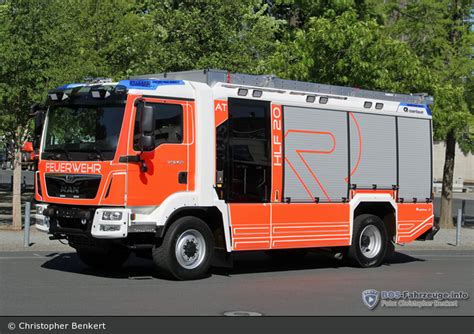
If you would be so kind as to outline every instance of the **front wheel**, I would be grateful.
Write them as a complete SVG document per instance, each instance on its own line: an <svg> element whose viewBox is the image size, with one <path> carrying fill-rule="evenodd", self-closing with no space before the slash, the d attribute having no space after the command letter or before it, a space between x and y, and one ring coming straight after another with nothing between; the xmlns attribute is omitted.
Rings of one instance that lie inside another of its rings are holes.
<svg viewBox="0 0 474 334"><path fill-rule="evenodd" d="M388 240L386 228L384 222L379 217L368 214L363 214L355 218L353 226L353 233L352 244L349 249L348 256L350 261L353 265L366 268L379 266L384 260L389 240Z"/></svg>
<svg viewBox="0 0 474 334"><path fill-rule="evenodd" d="M188 280L201 278L206 275L209 269L214 249L214 243L212 233L207 224L202 220L198 218L189 216L180 218L174 222L166 233L162 243L154 247L152 253L154 262L160 272L166 276L180 280Z"/></svg>

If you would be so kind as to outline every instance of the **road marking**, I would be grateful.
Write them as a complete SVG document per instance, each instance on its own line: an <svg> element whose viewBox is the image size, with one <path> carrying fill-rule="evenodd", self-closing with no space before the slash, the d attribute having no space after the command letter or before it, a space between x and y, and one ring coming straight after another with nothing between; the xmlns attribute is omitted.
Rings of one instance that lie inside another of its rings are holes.
<svg viewBox="0 0 474 334"><path fill-rule="evenodd" d="M129 276L128 279L133 280L144 280L153 279L153 276Z"/></svg>
<svg viewBox="0 0 474 334"><path fill-rule="evenodd" d="M262 316L263 314L259 312L251 311L227 311L222 314L225 316Z"/></svg>
<svg viewBox="0 0 474 334"><path fill-rule="evenodd" d="M0 260L20 259L40 259L49 258L45 256L41 256L37 255L38 256L14 256L0 257Z"/></svg>
<svg viewBox="0 0 474 334"><path fill-rule="evenodd" d="M446 258L463 258L465 257L470 258L474 258L474 255L428 255L416 254L412 254L413 256L424 257L432 257L437 258L435 257Z"/></svg>

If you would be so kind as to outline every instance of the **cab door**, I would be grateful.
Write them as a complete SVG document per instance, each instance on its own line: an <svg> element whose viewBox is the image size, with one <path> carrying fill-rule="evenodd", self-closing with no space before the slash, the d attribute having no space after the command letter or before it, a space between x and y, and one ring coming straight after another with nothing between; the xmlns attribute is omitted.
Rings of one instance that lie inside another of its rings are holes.
<svg viewBox="0 0 474 334"><path fill-rule="evenodd" d="M155 148L148 152L140 152L139 145L140 131L140 117L134 108L132 119L134 127L129 139L129 156L139 156L141 161L127 164L127 198L126 202L128 206L156 206L161 204L166 198L175 193L194 190L194 158L195 154L194 139L194 102L189 100L178 100L155 98L144 98L145 105L153 107Z"/></svg>

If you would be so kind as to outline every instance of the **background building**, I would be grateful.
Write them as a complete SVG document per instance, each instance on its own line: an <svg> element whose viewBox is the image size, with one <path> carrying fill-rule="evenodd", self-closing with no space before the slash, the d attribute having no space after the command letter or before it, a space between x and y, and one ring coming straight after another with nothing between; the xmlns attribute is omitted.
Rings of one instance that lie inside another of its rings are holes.
<svg viewBox="0 0 474 334"><path fill-rule="evenodd" d="M454 191L459 191L463 188L467 191L471 190L474 191L474 155L470 153L466 155L460 150L458 145L456 144L454 179ZM433 148L433 175L435 184L435 188L438 188L438 183L442 182L446 146L443 141L435 141Z"/></svg>

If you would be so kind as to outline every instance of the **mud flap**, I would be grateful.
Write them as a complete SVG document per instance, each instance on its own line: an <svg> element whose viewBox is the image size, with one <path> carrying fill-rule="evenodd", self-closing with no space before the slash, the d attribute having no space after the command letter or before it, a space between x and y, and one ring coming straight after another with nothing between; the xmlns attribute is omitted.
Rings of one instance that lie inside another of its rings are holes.
<svg viewBox="0 0 474 334"><path fill-rule="evenodd" d="M429 240L433 240L436 234L440 229L440 227L435 225L429 230L424 233L417 238L416 240L423 241Z"/></svg>
<svg viewBox="0 0 474 334"><path fill-rule="evenodd" d="M222 248L215 248L213 258L211 262L211 266L213 267L224 268L232 269L233 267L233 253L231 252L227 252L226 249Z"/></svg>

